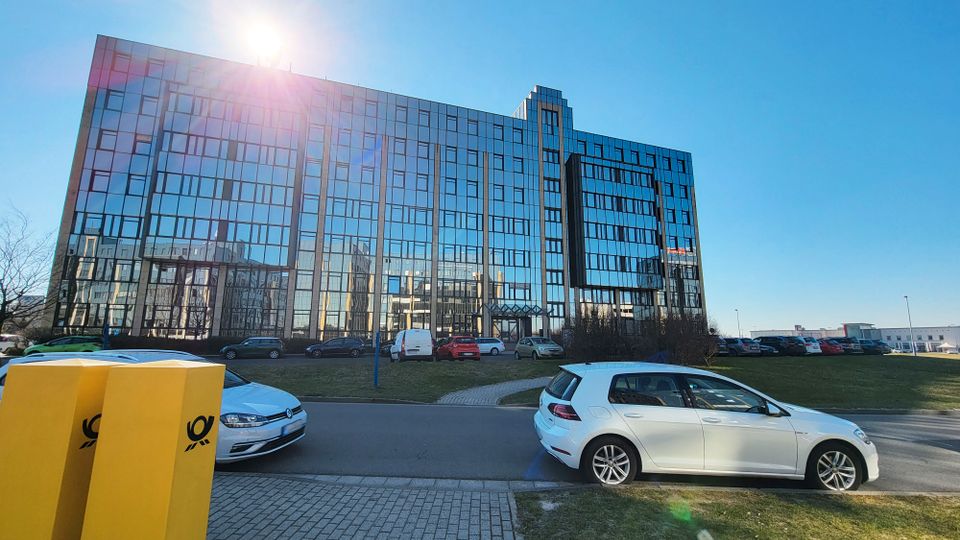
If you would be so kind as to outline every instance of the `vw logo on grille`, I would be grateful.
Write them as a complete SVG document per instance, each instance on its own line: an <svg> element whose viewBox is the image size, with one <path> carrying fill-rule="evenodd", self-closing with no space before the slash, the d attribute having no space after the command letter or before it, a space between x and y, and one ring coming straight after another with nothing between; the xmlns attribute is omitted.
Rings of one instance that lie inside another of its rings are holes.
<svg viewBox="0 0 960 540"><path fill-rule="evenodd" d="M288 407L285 411L285 414L288 419L291 418L292 418L293 414L292 410L289 408Z"/></svg>

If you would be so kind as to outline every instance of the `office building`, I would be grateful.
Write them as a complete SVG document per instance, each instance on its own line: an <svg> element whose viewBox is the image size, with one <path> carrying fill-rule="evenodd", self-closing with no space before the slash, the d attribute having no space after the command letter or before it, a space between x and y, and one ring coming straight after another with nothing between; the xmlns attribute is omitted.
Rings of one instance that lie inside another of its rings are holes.
<svg viewBox="0 0 960 540"><path fill-rule="evenodd" d="M592 306L618 316L627 331L636 331L637 322L671 310L702 315L704 303L691 154L574 129L574 112L560 91L536 85L511 115L502 115L107 37L98 36L58 241L50 292L57 300L48 317L53 328L67 332L98 332L105 325L126 334L197 339L212 336L272 335L321 339L347 334L368 337L378 330L390 335L403 328L431 328L437 336L455 333L494 335L511 341L519 336L556 332Z"/></svg>

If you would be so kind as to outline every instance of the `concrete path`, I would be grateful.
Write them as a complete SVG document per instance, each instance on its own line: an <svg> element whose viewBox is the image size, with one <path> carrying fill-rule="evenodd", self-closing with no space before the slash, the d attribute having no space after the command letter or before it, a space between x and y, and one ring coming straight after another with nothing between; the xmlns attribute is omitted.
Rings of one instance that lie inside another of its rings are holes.
<svg viewBox="0 0 960 540"><path fill-rule="evenodd" d="M471 388L447 394L441 397L437 402L438 404L455 405L488 406L494 406L498 404L500 399L512 394L544 386L550 381L552 377L541 377L541 378L517 380L490 385Z"/></svg>
<svg viewBox="0 0 960 540"><path fill-rule="evenodd" d="M332 484L304 479L256 475L217 474L214 479L207 537L213 539L281 538L285 539L332 538L415 538L515 539L516 507L512 494L508 491L494 492L478 490L442 489L435 487L399 487Z"/></svg>

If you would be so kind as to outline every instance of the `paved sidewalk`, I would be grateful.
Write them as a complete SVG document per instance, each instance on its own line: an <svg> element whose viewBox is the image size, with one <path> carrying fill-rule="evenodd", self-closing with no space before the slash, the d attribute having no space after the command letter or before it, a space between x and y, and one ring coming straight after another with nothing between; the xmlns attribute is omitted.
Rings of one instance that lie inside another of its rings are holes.
<svg viewBox="0 0 960 540"><path fill-rule="evenodd" d="M332 484L304 479L260 475L216 474L214 479L207 538L216 539L278 538L289 539L338 538L447 538L470 539L512 539L517 537L514 528L516 509L512 493L475 490L377 486Z"/></svg>
<svg viewBox="0 0 960 540"><path fill-rule="evenodd" d="M541 378L517 380L501 383L471 388L447 394L441 397L436 403L440 404L457 405L492 406L497 405L500 399L509 395L531 389L544 386L550 381L552 377L541 377Z"/></svg>

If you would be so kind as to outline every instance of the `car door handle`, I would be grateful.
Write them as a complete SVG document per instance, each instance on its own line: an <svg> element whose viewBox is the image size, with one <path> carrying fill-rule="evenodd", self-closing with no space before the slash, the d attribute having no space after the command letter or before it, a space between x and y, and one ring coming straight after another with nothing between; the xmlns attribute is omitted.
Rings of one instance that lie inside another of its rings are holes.
<svg viewBox="0 0 960 540"><path fill-rule="evenodd" d="M721 423L721 419L714 417L707 417L703 418L704 423L705 422L715 424Z"/></svg>
<svg viewBox="0 0 960 540"><path fill-rule="evenodd" d="M624 416L628 418L643 418L644 415L643 415L639 413L625 413Z"/></svg>

